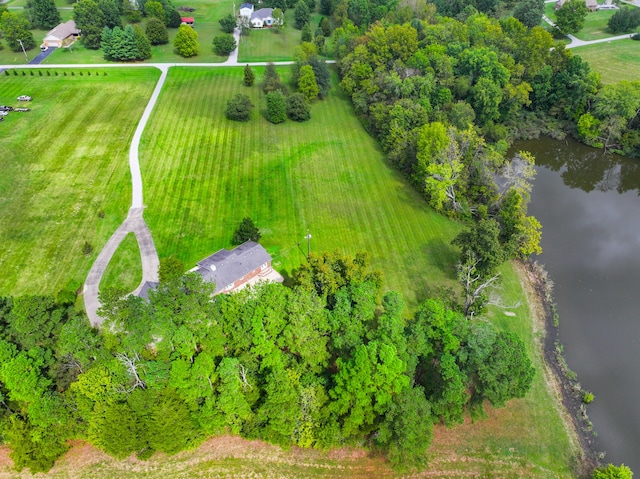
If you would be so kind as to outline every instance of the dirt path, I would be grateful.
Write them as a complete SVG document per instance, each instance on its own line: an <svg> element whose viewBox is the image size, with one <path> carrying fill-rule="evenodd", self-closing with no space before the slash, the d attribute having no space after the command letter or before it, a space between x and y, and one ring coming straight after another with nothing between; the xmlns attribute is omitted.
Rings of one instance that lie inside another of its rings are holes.
<svg viewBox="0 0 640 479"><path fill-rule="evenodd" d="M99 254L91 268L84 285L84 297L85 309L92 326L96 327L102 325L103 319L97 313L100 306L99 297L99 286L103 275L118 247L128 233L133 232L138 242L141 257L142 269L142 281L132 294L138 294L146 282L158 282L159 259L151 233L143 217L143 191L142 180L139 162L139 146L141 137L167 77L169 65L160 66L161 75L139 122L132 140L129 153L129 163L132 181L132 204L126 219L114 233Z"/></svg>

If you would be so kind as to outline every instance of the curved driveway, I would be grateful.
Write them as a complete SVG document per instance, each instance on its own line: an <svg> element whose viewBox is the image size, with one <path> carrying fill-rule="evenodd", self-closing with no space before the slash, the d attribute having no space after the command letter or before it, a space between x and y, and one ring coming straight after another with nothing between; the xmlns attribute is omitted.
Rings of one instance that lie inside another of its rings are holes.
<svg viewBox="0 0 640 479"><path fill-rule="evenodd" d="M129 153L129 163L132 181L132 204L126 219L111 237L99 254L91 268L84 285L84 300L86 312L92 326L100 326L104 320L98 315L97 311L100 306L99 297L99 285L105 271L116 250L128 233L132 232L136 237L140 251L142 267L142 281L133 294L138 294L146 282L158 282L158 276L159 260L150 230L143 218L143 191L138 152L141 137L167 76L169 66L161 66L161 75L139 122L133 137Z"/></svg>
<svg viewBox="0 0 640 479"><path fill-rule="evenodd" d="M132 204L126 219L113 234L99 254L91 268L84 285L84 300L86 312L92 326L100 326L104 320L97 313L100 306L99 297L99 286L103 275L116 250L128 233L133 232L138 242L142 264L142 281L132 294L138 294L146 282L157 283L159 279L158 274L159 260L151 233L143 217L144 210L142 180L139 164L138 151L141 137L151 113L156 103L167 76L169 68L174 66L187 67L217 67L238 66L238 52L241 34L237 28L234 35L238 46L224 63L144 63L122 64L117 63L101 64L57 64L35 65L31 64L15 65L0 65L0 69L65 68L141 68L155 67L161 71L161 75L139 122L130 146L129 161L132 183ZM264 66L270 63L277 65L291 65L294 61L283 61L281 62L251 62L246 64L253 66ZM327 61L328 64L336 61Z"/></svg>

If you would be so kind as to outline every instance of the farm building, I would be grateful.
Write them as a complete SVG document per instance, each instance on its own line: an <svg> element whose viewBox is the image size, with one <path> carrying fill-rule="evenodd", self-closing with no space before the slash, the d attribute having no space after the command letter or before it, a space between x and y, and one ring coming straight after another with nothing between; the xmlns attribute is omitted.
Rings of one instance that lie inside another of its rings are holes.
<svg viewBox="0 0 640 479"><path fill-rule="evenodd" d="M60 24L46 34L41 47L61 47L70 45L79 37L81 30L77 28L75 23L72 19Z"/></svg>
<svg viewBox="0 0 640 479"><path fill-rule="evenodd" d="M188 25L192 27L194 26L195 21L193 17L181 17L181 24L184 25Z"/></svg>
<svg viewBox="0 0 640 479"><path fill-rule="evenodd" d="M232 250L223 249L198 262L196 267L188 272L195 272L201 275L204 281L216 283L214 294L225 293L236 291L260 281L283 282L283 277L271 267L272 258L260 244L252 241L248 241Z"/></svg>

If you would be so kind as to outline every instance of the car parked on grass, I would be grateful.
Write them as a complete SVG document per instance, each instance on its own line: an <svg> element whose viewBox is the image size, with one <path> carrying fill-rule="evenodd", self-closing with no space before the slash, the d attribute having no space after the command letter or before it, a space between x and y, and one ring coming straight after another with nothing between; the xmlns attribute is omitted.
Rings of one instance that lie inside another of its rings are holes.
<svg viewBox="0 0 640 479"><path fill-rule="evenodd" d="M32 97L27 95L22 95L17 98L18 101L32 101Z"/></svg>
<svg viewBox="0 0 640 479"><path fill-rule="evenodd" d="M619 9L618 5L614 4L599 4L601 5L597 5L596 10L617 10Z"/></svg>

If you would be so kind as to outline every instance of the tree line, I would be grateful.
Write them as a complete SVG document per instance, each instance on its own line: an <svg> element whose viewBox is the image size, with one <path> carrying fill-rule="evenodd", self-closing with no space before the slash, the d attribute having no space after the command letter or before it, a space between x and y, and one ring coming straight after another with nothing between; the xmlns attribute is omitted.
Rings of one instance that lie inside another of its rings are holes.
<svg viewBox="0 0 640 479"><path fill-rule="evenodd" d="M314 255L293 274L293 287L267 283L229 295L211 296L212 287L195 274L165 273L160 287L150 292L148 301L110 289L101 296L104 326L100 332L91 328L84 315L73 310L73 295L11 297L0 299L0 431L18 470L47 471L67 447L67 439L83 439L119 459L134 453L145 459L158 450L170 454L195 446L211 435L231 433L287 446L326 448L344 445L363 445L386 453L392 465L400 469L423 468L434 424L454 425L462 422L465 411L480 409L485 401L497 406L526 393L535 374L523 343L515 334L500 332L487 322L470 321L435 298L425 301L411 318L404 317L404 302L400 293L388 292L380 299L382 276L369 268L366 254L349 257L333 254Z"/></svg>

